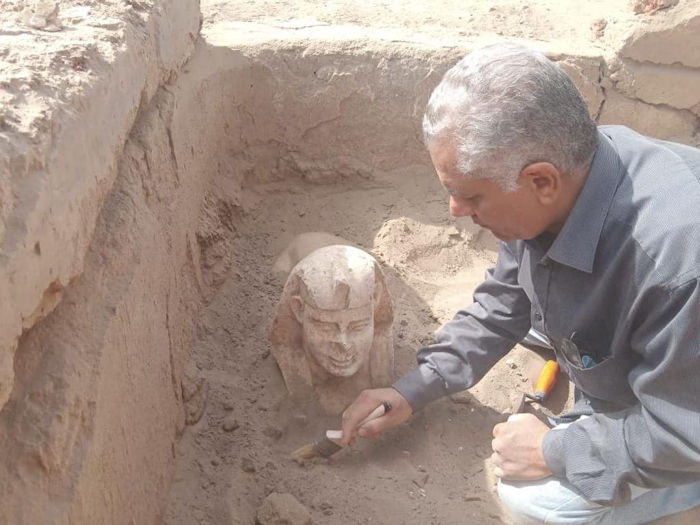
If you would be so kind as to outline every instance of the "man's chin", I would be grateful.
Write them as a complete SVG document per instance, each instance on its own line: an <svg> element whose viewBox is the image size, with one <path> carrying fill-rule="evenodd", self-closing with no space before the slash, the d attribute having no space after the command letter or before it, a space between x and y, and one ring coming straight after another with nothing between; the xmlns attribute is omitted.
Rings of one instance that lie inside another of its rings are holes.
<svg viewBox="0 0 700 525"><path fill-rule="evenodd" d="M511 242L518 239L512 236L491 230L490 230L493 235L499 240L503 242Z"/></svg>

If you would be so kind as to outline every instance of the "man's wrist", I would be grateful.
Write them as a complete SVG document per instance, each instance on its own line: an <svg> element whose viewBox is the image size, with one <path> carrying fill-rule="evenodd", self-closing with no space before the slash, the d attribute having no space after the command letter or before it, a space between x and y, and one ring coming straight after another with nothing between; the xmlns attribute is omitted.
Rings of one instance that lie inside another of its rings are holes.
<svg viewBox="0 0 700 525"><path fill-rule="evenodd" d="M443 382L439 375L429 368L425 366L420 366L403 376L391 386L402 395L412 407L413 413L415 413L431 402L444 396L446 393Z"/></svg>

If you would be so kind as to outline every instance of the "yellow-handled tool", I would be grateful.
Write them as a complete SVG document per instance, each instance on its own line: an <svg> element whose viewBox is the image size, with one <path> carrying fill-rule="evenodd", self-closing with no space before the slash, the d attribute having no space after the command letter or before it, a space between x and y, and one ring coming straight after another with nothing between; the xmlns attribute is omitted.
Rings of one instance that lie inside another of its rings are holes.
<svg viewBox="0 0 700 525"><path fill-rule="evenodd" d="M551 391L555 384L559 368L557 362L553 360L548 360L541 371L536 384L534 394L523 393L521 400L516 413L519 413L524 411L526 404L534 402L541 404Z"/></svg>

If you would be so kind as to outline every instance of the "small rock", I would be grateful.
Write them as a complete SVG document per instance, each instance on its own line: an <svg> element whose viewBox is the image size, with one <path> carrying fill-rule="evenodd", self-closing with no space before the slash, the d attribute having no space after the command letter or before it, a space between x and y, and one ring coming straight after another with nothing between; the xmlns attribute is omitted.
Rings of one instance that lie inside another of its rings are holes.
<svg viewBox="0 0 700 525"><path fill-rule="evenodd" d="M254 473L256 470L256 468L253 461L249 458L243 458L241 461L241 467L243 471L250 473Z"/></svg>
<svg viewBox="0 0 700 525"><path fill-rule="evenodd" d="M273 439L276 440L282 437L283 433L281 429L275 426L271 425L266 427L263 431L264 435Z"/></svg>
<svg viewBox="0 0 700 525"><path fill-rule="evenodd" d="M412 479L412 481L417 487L422 488L425 486L429 478L429 474L428 473L424 473Z"/></svg>
<svg viewBox="0 0 700 525"><path fill-rule="evenodd" d="M603 18L599 18L592 23L591 28L596 38L603 38L607 24L607 20Z"/></svg>
<svg viewBox="0 0 700 525"><path fill-rule="evenodd" d="M326 502L322 502L319 506L319 508L322 512L324 515L329 516L333 514L333 506L330 504Z"/></svg>
<svg viewBox="0 0 700 525"><path fill-rule="evenodd" d="M517 365L513 359L508 359L507 358L506 363L511 369L513 369L517 368Z"/></svg>
<svg viewBox="0 0 700 525"><path fill-rule="evenodd" d="M27 7L23 12L24 23L32 28L48 31L59 31L63 28L58 20L59 4L56 0L35 0L30 7Z"/></svg>
<svg viewBox="0 0 700 525"><path fill-rule="evenodd" d="M290 525L311 525L312 521L309 511L292 495L288 493L278 493L274 492L265 498L257 513L256 525L277 525L281 524Z"/></svg>
<svg viewBox="0 0 700 525"><path fill-rule="evenodd" d="M239 424L237 420L231 417L227 417L223 422L222 425L222 429L226 432L230 432L234 431L239 428Z"/></svg>
<svg viewBox="0 0 700 525"><path fill-rule="evenodd" d="M185 423L188 425L194 425L200 420L205 410L208 399L209 386L207 382L202 378L195 381L187 378L187 376L183 378L181 386L185 410Z"/></svg>
<svg viewBox="0 0 700 525"><path fill-rule="evenodd" d="M235 407L232 401L225 401L223 404L223 406L224 410L228 412L232 411Z"/></svg>
<svg viewBox="0 0 700 525"><path fill-rule="evenodd" d="M473 400L473 396L469 393L467 391L463 391L463 392L452 394L448 397L451 401L457 404L462 404L467 405L472 404Z"/></svg>

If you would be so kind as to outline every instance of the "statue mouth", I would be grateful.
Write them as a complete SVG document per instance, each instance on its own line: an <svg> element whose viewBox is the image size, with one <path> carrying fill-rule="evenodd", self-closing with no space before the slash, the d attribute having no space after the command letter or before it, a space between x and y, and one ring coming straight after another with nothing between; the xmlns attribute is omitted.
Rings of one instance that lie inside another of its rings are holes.
<svg viewBox="0 0 700 525"><path fill-rule="evenodd" d="M346 367L352 364L356 359L354 355L344 356L333 356L329 355L328 357L333 364L338 367Z"/></svg>

